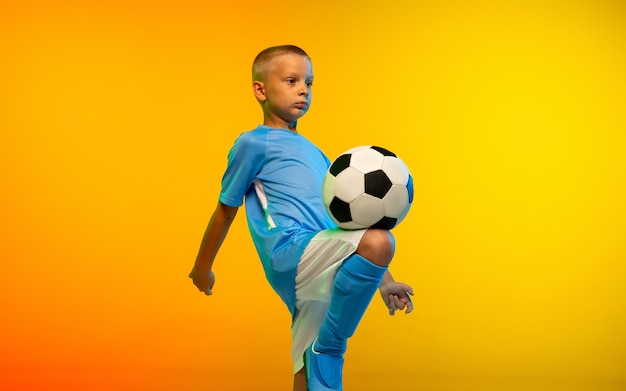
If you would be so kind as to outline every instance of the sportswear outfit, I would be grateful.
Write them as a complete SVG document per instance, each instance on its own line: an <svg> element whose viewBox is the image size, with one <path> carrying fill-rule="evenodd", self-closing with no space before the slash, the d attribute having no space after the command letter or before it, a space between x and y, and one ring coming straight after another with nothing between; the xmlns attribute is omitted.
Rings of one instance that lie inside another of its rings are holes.
<svg viewBox="0 0 626 391"><path fill-rule="evenodd" d="M222 188L219 201L227 206L239 207L245 202L247 221L254 244L262 263L267 280L292 313L292 353L295 373L303 367L303 356L321 331L326 335L324 348L343 354L346 339L354 332L357 324L343 326L341 321L337 322L337 316L328 316L332 296L336 303L333 293L337 272L346 258L360 257L354 253L366 230L345 231L338 228L327 213L322 201L322 184L330 162L323 152L301 135L285 129L276 129L261 125L255 129L241 134L236 140L228 155L228 164L222 180ZM375 269L373 281L377 288L385 268ZM334 304L335 312L346 312L342 303ZM342 278L347 281L361 273L357 270ZM355 317L358 324L363 314ZM317 389L340 389L322 387ZM365 260L369 265L380 268Z"/></svg>

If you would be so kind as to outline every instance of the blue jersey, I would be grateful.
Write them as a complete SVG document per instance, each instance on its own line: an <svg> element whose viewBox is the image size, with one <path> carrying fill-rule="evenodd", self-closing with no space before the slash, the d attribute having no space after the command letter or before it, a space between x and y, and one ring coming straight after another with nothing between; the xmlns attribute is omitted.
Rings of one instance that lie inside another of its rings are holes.
<svg viewBox="0 0 626 391"><path fill-rule="evenodd" d="M246 213L249 229L269 282L294 315L295 309L295 280L298 263L305 248L313 236L320 231L335 226L325 209L322 200L322 183L330 162L321 151L303 136L285 129L276 129L264 126L240 135L228 155L228 165L222 180L222 189L219 199L223 204L237 207L242 205L245 198Z"/></svg>

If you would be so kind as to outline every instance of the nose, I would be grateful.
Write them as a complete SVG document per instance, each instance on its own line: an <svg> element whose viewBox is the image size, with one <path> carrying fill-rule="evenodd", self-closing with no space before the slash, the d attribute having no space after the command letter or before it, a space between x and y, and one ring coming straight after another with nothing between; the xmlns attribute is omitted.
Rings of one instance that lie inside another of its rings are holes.
<svg viewBox="0 0 626 391"><path fill-rule="evenodd" d="M308 97L310 94L310 88L306 83L302 85L299 95L302 96Z"/></svg>

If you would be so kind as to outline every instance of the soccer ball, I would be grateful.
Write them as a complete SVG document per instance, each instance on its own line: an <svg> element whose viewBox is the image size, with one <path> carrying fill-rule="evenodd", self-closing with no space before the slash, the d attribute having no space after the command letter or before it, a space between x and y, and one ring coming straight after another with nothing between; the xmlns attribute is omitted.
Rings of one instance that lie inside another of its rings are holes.
<svg viewBox="0 0 626 391"><path fill-rule="evenodd" d="M409 211L413 198L413 184L411 175L405 164L393 153L383 148L375 146L359 146L342 153L332 164L324 177L322 193L323 202L331 218L340 228L347 229L379 228L389 230L395 227L402 221Z"/></svg>

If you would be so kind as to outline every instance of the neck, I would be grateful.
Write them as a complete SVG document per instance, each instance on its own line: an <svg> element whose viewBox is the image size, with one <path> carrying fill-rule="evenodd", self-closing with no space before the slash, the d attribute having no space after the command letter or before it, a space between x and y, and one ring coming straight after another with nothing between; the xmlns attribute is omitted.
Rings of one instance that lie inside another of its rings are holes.
<svg viewBox="0 0 626 391"><path fill-rule="evenodd" d="M286 122L286 121L269 118L265 117L263 125L274 128L277 128L286 129L292 132L297 133L297 120L294 121L290 123Z"/></svg>

